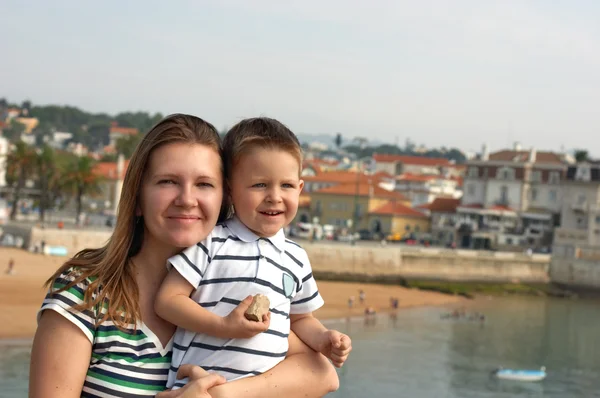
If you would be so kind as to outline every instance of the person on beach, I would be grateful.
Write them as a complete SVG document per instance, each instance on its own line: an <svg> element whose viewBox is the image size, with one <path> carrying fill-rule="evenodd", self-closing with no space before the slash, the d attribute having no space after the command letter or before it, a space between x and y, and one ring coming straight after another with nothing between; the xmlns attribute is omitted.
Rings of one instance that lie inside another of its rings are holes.
<svg viewBox="0 0 600 398"><path fill-rule="evenodd" d="M15 263L13 258L10 258L8 264L7 271L6 269L5 274L9 275L13 275L15 273L14 268Z"/></svg>
<svg viewBox="0 0 600 398"><path fill-rule="evenodd" d="M242 120L226 134L223 144L225 174L235 215L215 228L205 239L170 259L171 268L158 293L155 308L158 315L179 327L175 335L173 357L167 387L180 388L187 380L176 380L177 371L182 364L193 364L216 371L229 381L268 371L284 358L288 349L287 337L291 330L312 349L328 357L336 367L341 367L351 351L351 340L347 335L325 328L311 313L323 305L306 252L299 246L285 237L283 230L295 217L303 184L301 179L302 149L295 135L278 120L262 117ZM245 319L244 313L250 305L254 294L263 294L269 298L270 313L257 321Z"/></svg>
<svg viewBox="0 0 600 398"><path fill-rule="evenodd" d="M166 265L168 259L185 248L203 240L213 229L222 210L223 178L219 136L215 128L201 119L187 115L171 115L161 121L146 134L134 152L125 176L114 233L103 248L81 250L48 280L49 291L38 314L38 325L31 352L29 397L128 397L155 396L159 398L238 397L320 397L337 388L339 382L334 368L324 356L312 350L291 332L289 338L289 350L286 358L266 374L226 383L223 377L208 373L196 366L181 366L178 377L189 377L190 381L183 389L164 392L171 359L175 326L160 318L154 311L154 303L157 292L168 271Z"/></svg>

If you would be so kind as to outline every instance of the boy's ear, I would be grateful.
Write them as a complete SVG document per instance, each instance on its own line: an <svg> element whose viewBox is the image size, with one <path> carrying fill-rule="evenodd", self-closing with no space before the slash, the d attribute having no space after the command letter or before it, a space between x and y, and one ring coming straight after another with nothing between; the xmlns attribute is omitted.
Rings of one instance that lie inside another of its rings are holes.
<svg viewBox="0 0 600 398"><path fill-rule="evenodd" d="M303 189L304 185L304 181L303 180L299 180L299 192L301 193Z"/></svg>

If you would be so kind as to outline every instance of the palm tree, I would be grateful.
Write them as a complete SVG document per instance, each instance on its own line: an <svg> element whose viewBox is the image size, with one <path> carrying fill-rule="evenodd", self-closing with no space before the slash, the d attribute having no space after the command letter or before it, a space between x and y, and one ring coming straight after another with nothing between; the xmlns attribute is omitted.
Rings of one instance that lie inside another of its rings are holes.
<svg viewBox="0 0 600 398"><path fill-rule="evenodd" d="M35 153L33 149L23 141L17 141L14 146L13 150L7 155L7 174L9 185L13 185L16 181L16 186L13 192L13 200L10 218L11 220L15 220L18 208L18 203L20 199L21 191L24 186L27 179L30 176L34 169L35 159Z"/></svg>
<svg viewBox="0 0 600 398"><path fill-rule="evenodd" d="M75 193L77 202L77 221L82 213L82 199L85 194L100 193L100 183L102 178L94 173L93 169L95 165L95 161L91 158L86 156L81 157L73 157L70 162L67 163L63 176L63 184L66 188L70 189Z"/></svg>
<svg viewBox="0 0 600 398"><path fill-rule="evenodd" d="M43 224L45 220L45 211L48 207L49 203L56 191L60 179L56 165L56 159L54 150L45 143L42 148L37 151L36 163L41 192L40 197L40 220Z"/></svg>

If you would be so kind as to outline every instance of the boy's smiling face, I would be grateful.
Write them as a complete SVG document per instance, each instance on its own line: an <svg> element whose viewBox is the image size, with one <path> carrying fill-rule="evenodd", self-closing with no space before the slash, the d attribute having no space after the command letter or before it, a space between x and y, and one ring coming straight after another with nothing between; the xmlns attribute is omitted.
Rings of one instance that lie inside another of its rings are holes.
<svg viewBox="0 0 600 398"><path fill-rule="evenodd" d="M260 237L268 237L273 236L282 228L289 224L297 213L299 196L304 184L300 177L300 165L297 159L290 153L279 149L269 149L255 148L242 155L233 168L230 184L232 202L237 216L243 224Z"/></svg>

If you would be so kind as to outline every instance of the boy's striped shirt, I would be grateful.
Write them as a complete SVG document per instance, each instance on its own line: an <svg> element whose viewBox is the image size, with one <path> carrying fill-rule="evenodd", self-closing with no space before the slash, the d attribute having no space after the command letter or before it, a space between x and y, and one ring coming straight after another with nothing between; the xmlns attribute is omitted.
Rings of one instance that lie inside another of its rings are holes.
<svg viewBox="0 0 600 398"><path fill-rule="evenodd" d="M270 329L249 339L227 339L195 333L178 328L175 334L172 366L169 375L167 387L178 387L185 384L186 380L176 381L175 376L178 369L182 364L195 364L223 375L229 380L259 374L271 368L285 358L288 348L287 339L290 329L290 314L299 314L311 312L322 306L323 302L313 277L307 254L301 247L286 239L283 230L271 238L259 238L235 217L218 226L205 240L170 259L170 264L196 289L190 297L204 308L220 316L226 316L247 296L260 293L269 297L271 316Z"/></svg>

